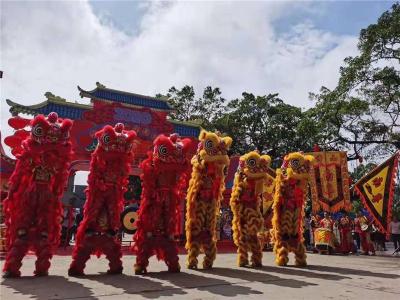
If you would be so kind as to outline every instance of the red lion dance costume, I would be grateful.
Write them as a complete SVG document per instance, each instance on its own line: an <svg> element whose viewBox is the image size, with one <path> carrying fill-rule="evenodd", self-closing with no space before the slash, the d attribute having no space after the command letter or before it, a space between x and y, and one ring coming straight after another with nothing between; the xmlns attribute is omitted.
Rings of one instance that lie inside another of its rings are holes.
<svg viewBox="0 0 400 300"><path fill-rule="evenodd" d="M307 266L303 234L304 205L306 201L307 191L307 185L309 178L309 171L312 166L314 159L312 156L304 155L302 153L296 152L285 156L282 168L277 170L277 175L275 181L275 192L273 206L274 215L272 221L273 225L274 245L274 251L276 255L276 264L280 266L287 265L289 251L294 252L295 256L295 264L298 266Z"/></svg>
<svg viewBox="0 0 400 300"><path fill-rule="evenodd" d="M198 262L197 258L200 253L200 249L203 248L205 255L203 263L203 268L207 269L211 268L216 257L216 221L225 184L225 173L230 161L227 153L232 142L231 137L221 137L214 133L202 131L199 137L199 143L197 153L192 159L192 173L189 185L187 198L186 229L186 249L188 250L187 263L187 267L191 269L196 269Z"/></svg>
<svg viewBox="0 0 400 300"><path fill-rule="evenodd" d="M147 159L142 162L140 167L143 171L142 178L142 185L143 187L136 233L134 237L135 244L133 248L137 254L135 267L135 274L142 274L147 272L146 269L149 263L149 259L152 255L156 255L159 260L164 260L167 266L169 272L179 272L180 268L178 254L178 250L174 239L177 223L179 220L179 206L180 200L184 199L182 192L186 188L188 179L190 175L190 160L188 156L192 147L192 141L189 139L180 140L177 134L173 134L168 137L164 135L159 136L153 141L154 149L153 153L149 153Z"/></svg>
<svg viewBox="0 0 400 300"><path fill-rule="evenodd" d="M240 267L249 265L248 255L248 251L252 252L251 260L253 267L262 267L262 246L257 235L262 231L264 220L261 212L263 201L264 188L267 178L267 172L272 159L267 155L261 156L258 152L252 151L240 157L239 167L236 173L235 177L233 190L231 195L230 204L234 216L232 221L233 237L234 241L237 247L238 258L237 262Z"/></svg>
<svg viewBox="0 0 400 300"><path fill-rule="evenodd" d="M46 119L43 115L36 116L31 123L32 129L29 137L22 142L22 151L17 157L16 167L10 179L10 187L8 197L4 202L5 222L7 227L6 236L9 251L3 269L4 277L19 277L23 258L30 249L34 251L37 257L34 274L38 276L48 276L48 271L53 253L60 240L62 209L61 198L68 176L68 170L72 152L69 134L72 125L72 121L68 119L61 120L56 113L51 112Z"/></svg>
<svg viewBox="0 0 400 300"><path fill-rule="evenodd" d="M71 276L79 276L83 275L86 262L90 259L91 253L95 254L99 257L103 253L109 261L109 267L108 274L117 274L121 273L123 268L121 259L122 255L120 242L116 239L116 234L120 226L120 214L123 208L123 194L133 157L132 149L134 140L136 136L135 131L124 131L124 124L118 123L114 127L107 125L95 134L98 141L98 145L96 149L92 154L88 179L88 187L86 191L86 200L84 208L84 217L78 229L76 240L76 244L72 256L73 260L67 273Z"/></svg>

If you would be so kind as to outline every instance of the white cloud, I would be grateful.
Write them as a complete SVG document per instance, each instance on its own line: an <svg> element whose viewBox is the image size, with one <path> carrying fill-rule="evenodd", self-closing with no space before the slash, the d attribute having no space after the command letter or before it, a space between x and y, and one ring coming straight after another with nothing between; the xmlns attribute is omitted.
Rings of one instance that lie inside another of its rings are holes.
<svg viewBox="0 0 400 300"><path fill-rule="evenodd" d="M152 95L158 92L166 92L170 86L195 85L199 94L206 85L220 86L226 98L240 97L243 90L260 94L279 92L282 98L293 105L308 106L308 92L318 90L321 85L333 87L338 77L338 69L344 57L355 54L357 37L339 36L313 28L312 23L300 24L284 35L278 37L271 23L286 11L299 9L308 3L268 2L203 2L153 3L143 8L145 14L142 19L139 32L136 36L128 36L95 17L88 2L65 1L61 2L2 2L1 48L2 54L1 69L5 72L1 84L1 121L3 137L11 132L6 123L9 113L4 99L8 98L20 103L33 104L45 100L43 95L47 90L71 100L84 101L78 97L77 85L90 90L98 80L108 87Z"/></svg>

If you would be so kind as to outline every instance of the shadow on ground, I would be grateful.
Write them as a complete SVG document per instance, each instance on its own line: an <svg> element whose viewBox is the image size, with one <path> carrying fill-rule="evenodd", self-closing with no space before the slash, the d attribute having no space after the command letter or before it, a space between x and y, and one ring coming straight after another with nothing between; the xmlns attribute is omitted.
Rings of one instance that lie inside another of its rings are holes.
<svg viewBox="0 0 400 300"><path fill-rule="evenodd" d="M203 273L208 273L221 276L240 279L247 281L254 281L274 285L285 287L296 288L301 288L305 286L316 285L316 284L294 279L287 279L272 275L254 271L249 271L245 269L241 269L219 268L217 267L210 270L197 270Z"/></svg>
<svg viewBox="0 0 400 300"><path fill-rule="evenodd" d="M156 278L162 280L167 281L176 286L186 289L196 289L200 291L206 291L213 294L228 297L232 297L240 295L244 296L253 294L258 295L263 293L244 286L241 286L236 283L229 282L225 280L188 273L176 273L160 272L158 273L148 273L147 276L149 277Z"/></svg>
<svg viewBox="0 0 400 300"><path fill-rule="evenodd" d="M326 280L331 280L335 281L345 279L351 279L351 277L333 274L319 273L308 271L307 272L308 268L306 266L304 269L300 269L297 267L288 267L290 266L284 267L263 266L262 268L257 270L264 272L269 273L269 272L295 276L301 276L310 278L314 278ZM349 273L345 273L343 274L347 274Z"/></svg>
<svg viewBox="0 0 400 300"><path fill-rule="evenodd" d="M328 266L310 265L306 267L306 268L310 270L314 270L318 271L335 273L342 274L351 274L355 275L372 277L389 278L391 279L400 278L400 275L395 274L381 273L374 272L365 270L336 267Z"/></svg>
<svg viewBox="0 0 400 300"><path fill-rule="evenodd" d="M58 299L73 298L98 299L93 295L92 291L81 284L77 282L73 282L62 276L52 276L42 277L24 276L20 278L14 278L4 279L0 285L7 287L17 291L13 293L16 295L20 294L30 296L31 299ZM15 299L19 299L18 295Z"/></svg>
<svg viewBox="0 0 400 300"><path fill-rule="evenodd" d="M87 275L83 278L95 281L118 288L123 289L125 294L140 294L140 296L151 299L160 298L158 297L165 296L184 295L188 293L177 287L165 285L159 282L148 279L141 276L129 276L124 274L114 275L109 275L105 274Z"/></svg>

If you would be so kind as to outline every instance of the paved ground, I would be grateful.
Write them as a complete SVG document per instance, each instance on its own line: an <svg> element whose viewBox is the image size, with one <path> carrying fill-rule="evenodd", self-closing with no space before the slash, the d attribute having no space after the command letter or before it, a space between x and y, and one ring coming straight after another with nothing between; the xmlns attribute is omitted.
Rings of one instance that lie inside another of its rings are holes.
<svg viewBox="0 0 400 300"><path fill-rule="evenodd" d="M236 256L232 254L218 254L214 270L208 271L194 271L184 268L181 274L168 274L163 263L152 260L149 269L150 273L145 276L134 276L132 267L135 256L124 256L124 275L104 275L107 268L107 261L103 258L97 260L94 256L87 265L85 278L70 278L65 274L70 262L70 256L56 256L53 260L50 277L44 278L32 278L33 265L35 260L33 256L29 256L25 259L22 271L23 277L19 279L1 279L1 300L44 299L111 299L194 299L221 299L226 298L249 299L362 299L379 299L383 300L400 299L400 257L322 256L312 253L308 257L309 266L303 269L292 267L274 267L272 253L266 252L263 261L265 266L258 270L235 267ZM181 264L184 265L184 256L180 256Z"/></svg>

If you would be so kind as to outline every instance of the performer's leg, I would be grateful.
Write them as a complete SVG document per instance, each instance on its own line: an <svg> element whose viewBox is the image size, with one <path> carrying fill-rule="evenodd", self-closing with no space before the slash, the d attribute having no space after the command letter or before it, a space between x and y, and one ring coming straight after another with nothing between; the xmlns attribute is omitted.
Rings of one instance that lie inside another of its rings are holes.
<svg viewBox="0 0 400 300"><path fill-rule="evenodd" d="M102 251L105 255L106 257L109 261L109 270L106 272L109 274L121 274L123 269L121 257L122 257L122 253L121 244L113 237L104 235L100 238L102 238Z"/></svg>
<svg viewBox="0 0 400 300"><path fill-rule="evenodd" d="M262 250L260 242L258 240L257 236L253 236L251 240L251 248L252 254L251 258L252 264L253 267L258 268L262 267Z"/></svg>
<svg viewBox="0 0 400 300"><path fill-rule="evenodd" d="M49 203L58 203L53 201L53 196L47 186L46 189L42 191L42 195L38 200L38 204L36 208L37 224L37 231L35 239L33 243L35 253L37 257L35 265L36 267L35 272L35 276L47 276L51 264L50 261L53 255L53 246L54 241L49 240L54 234L59 235L55 238L59 239L60 232L53 232L59 228L59 224L55 223L57 220L56 208Z"/></svg>
<svg viewBox="0 0 400 300"><path fill-rule="evenodd" d="M239 267L243 267L249 264L248 257L248 251L246 243L246 238L241 235L239 239L239 245L237 251L238 255L237 262Z"/></svg>
<svg viewBox="0 0 400 300"><path fill-rule="evenodd" d="M392 240L394 244L394 249L396 250L400 245L400 234L392 234Z"/></svg>
<svg viewBox="0 0 400 300"><path fill-rule="evenodd" d="M29 248L29 242L26 236L19 236L15 241L7 253L5 263L3 269L3 278L15 277L19 277L21 275L20 270L22 263L23 258L26 254Z"/></svg>
<svg viewBox="0 0 400 300"><path fill-rule="evenodd" d="M171 240L168 240L166 244L166 248L163 249L166 265L168 266L168 270L169 272L173 272L175 273L180 272L180 267L179 263L178 250L176 246L175 241L170 239Z"/></svg>
<svg viewBox="0 0 400 300"><path fill-rule="evenodd" d="M197 241L192 241L189 246L187 258L187 268L192 269L197 269L198 263L198 256L200 253L200 243Z"/></svg>
<svg viewBox="0 0 400 300"><path fill-rule="evenodd" d="M295 256L295 265L298 266L302 266L302 267L307 265L306 257L306 250L303 243L299 243L297 248L294 252Z"/></svg>
<svg viewBox="0 0 400 300"><path fill-rule="evenodd" d="M275 261L278 266L286 266L289 260L288 255L289 251L286 244L280 240L275 240L274 249L275 255L276 253L276 257Z"/></svg>
<svg viewBox="0 0 400 300"><path fill-rule="evenodd" d="M361 251L361 235L359 233L355 233L355 237L357 249L357 253L360 249Z"/></svg>
<svg viewBox="0 0 400 300"><path fill-rule="evenodd" d="M214 261L216 257L217 250L215 237L216 227L216 207L214 202L208 202L204 211L203 211L205 219L204 220L204 224L203 228L207 230L207 236L206 240L202 244L204 250L203 269L211 269Z"/></svg>
<svg viewBox="0 0 400 300"><path fill-rule="evenodd" d="M90 258L90 256L95 246L95 239L99 237L93 236L89 237L87 236L82 240L81 244L76 245L73 251L72 256L72 261L68 271L68 275L71 276L80 276L84 275L84 269L86 265L86 263Z"/></svg>
<svg viewBox="0 0 400 300"><path fill-rule="evenodd" d="M152 251L152 242L149 238L145 238L145 240L138 243L136 246L138 250L136 258L136 262L134 266L135 274L138 275L147 273L147 267L149 264L149 259L151 255Z"/></svg>
<svg viewBox="0 0 400 300"><path fill-rule="evenodd" d="M371 241L371 237L369 232L367 235L367 237L368 251L370 251L372 255L375 255L375 248L373 242Z"/></svg>
<svg viewBox="0 0 400 300"><path fill-rule="evenodd" d="M380 240L381 246L383 249L383 251L387 251L386 244L386 238L384 234L382 233L380 233L380 238L381 236Z"/></svg>
<svg viewBox="0 0 400 300"><path fill-rule="evenodd" d="M362 232L361 234L360 232L361 249L362 250L361 254L364 255L368 255L369 247L369 243L367 238L367 234L364 232Z"/></svg>
<svg viewBox="0 0 400 300"><path fill-rule="evenodd" d="M48 240L47 234L44 232L42 232L41 235L35 243L34 245L34 249L36 253L37 259L35 265L36 269L35 270L35 276L47 276L48 274L48 268L49 270L51 264L50 261L52 257L53 253L52 252L52 247Z"/></svg>
<svg viewBox="0 0 400 300"><path fill-rule="evenodd" d="M353 243L352 236L350 230L348 230L345 235L344 238L346 242L347 248L347 253L349 253L353 251Z"/></svg>
<svg viewBox="0 0 400 300"><path fill-rule="evenodd" d="M310 232L309 230L305 230L303 234L305 240L305 244L306 248L309 248L310 244Z"/></svg>
<svg viewBox="0 0 400 300"><path fill-rule="evenodd" d="M210 241L208 244L203 244L204 253L205 255L203 261L203 268L206 269L211 269L214 261L216 257L217 250L216 243L216 242L211 236Z"/></svg>
<svg viewBox="0 0 400 300"><path fill-rule="evenodd" d="M339 232L340 241L339 246L341 248L336 247L336 251L338 251L340 248L340 252L344 254L347 253L348 246L346 236L346 232L340 231Z"/></svg>

